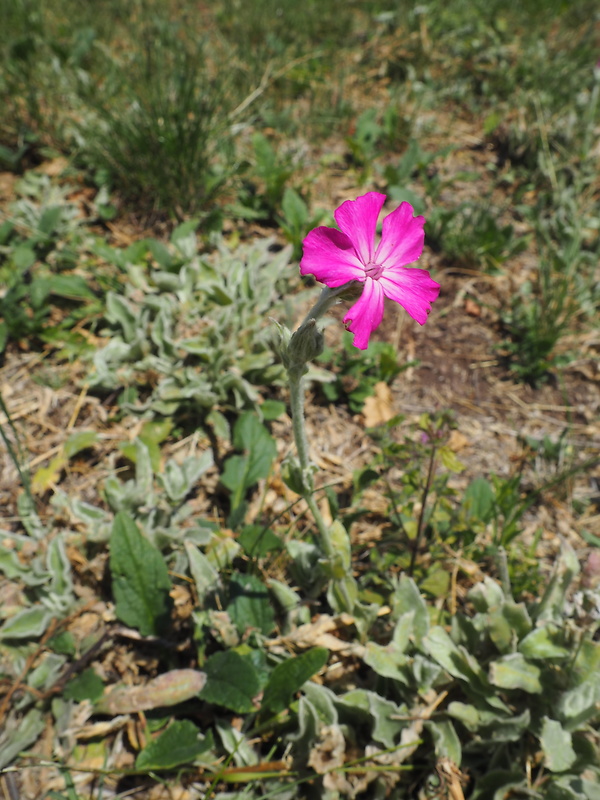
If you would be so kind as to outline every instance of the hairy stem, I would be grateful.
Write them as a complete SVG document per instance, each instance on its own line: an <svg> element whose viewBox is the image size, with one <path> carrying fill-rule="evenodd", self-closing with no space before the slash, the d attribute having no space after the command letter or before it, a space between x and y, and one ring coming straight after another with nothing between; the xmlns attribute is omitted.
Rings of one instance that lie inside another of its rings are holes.
<svg viewBox="0 0 600 800"><path fill-rule="evenodd" d="M323 289L316 303L307 314L300 327L312 319L318 320L336 302L338 297L346 291L354 282L351 281L341 286L333 289L326 287Z"/></svg>
<svg viewBox="0 0 600 800"><path fill-rule="evenodd" d="M289 370L289 378L293 431L299 462L302 472L303 496L312 514L322 539L324 550L327 555L331 555L333 551L328 528L314 499L310 457L305 426L304 403L305 396L302 370L298 369Z"/></svg>

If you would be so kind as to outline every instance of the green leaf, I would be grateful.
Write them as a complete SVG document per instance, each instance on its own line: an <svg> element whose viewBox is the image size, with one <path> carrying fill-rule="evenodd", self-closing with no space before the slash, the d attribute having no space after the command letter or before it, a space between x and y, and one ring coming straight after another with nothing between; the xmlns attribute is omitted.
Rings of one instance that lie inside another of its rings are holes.
<svg viewBox="0 0 600 800"><path fill-rule="evenodd" d="M279 663L274 669L265 690L262 704L263 708L275 714L288 708L295 693L301 689L302 685L321 669L326 664L328 657L328 651L324 648L315 648Z"/></svg>
<svg viewBox="0 0 600 800"><path fill-rule="evenodd" d="M36 254L32 247L27 242L16 246L12 253L12 262L15 268L19 272L24 272L30 268L36 261Z"/></svg>
<svg viewBox="0 0 600 800"><path fill-rule="evenodd" d="M524 638L519 644L518 649L525 657L530 658L544 659L551 658L566 658L570 656L571 652L564 644L564 633L558 627L551 625L546 625L543 627L535 629Z"/></svg>
<svg viewBox="0 0 600 800"><path fill-rule="evenodd" d="M71 458L78 453L90 447L98 441L98 434L94 431L80 431L69 436L63 446L64 454L67 458Z"/></svg>
<svg viewBox="0 0 600 800"><path fill-rule="evenodd" d="M169 418L163 419L149 420L143 424L139 437L146 445L153 443L158 444L166 440L173 428L173 421Z"/></svg>
<svg viewBox="0 0 600 800"><path fill-rule="evenodd" d="M522 713L511 717L507 717L497 714L494 719L490 720L491 714L482 713L482 725L480 726L479 733L483 742L511 742L521 740L526 731L531 727L531 714L528 707Z"/></svg>
<svg viewBox="0 0 600 800"><path fill-rule="evenodd" d="M426 721L425 726L429 731L434 744L436 758L450 758L459 768L462 760L462 753L460 740L451 721L442 719L435 721Z"/></svg>
<svg viewBox="0 0 600 800"><path fill-rule="evenodd" d="M65 686L64 693L64 698L74 700L80 702L87 699L94 703L102 696L104 689L104 685L102 680L91 667L84 671L73 679Z"/></svg>
<svg viewBox="0 0 600 800"><path fill-rule="evenodd" d="M9 619L0 629L0 639L13 639L36 638L42 635L47 628L53 615L49 610L42 606L38 605L31 608L25 609Z"/></svg>
<svg viewBox="0 0 600 800"><path fill-rule="evenodd" d="M199 219L191 219L177 226L171 235L171 241L183 257L187 259L191 259L196 255L197 247L197 238L195 232L199 224Z"/></svg>
<svg viewBox="0 0 600 800"><path fill-rule="evenodd" d="M199 755L212 747L213 743L211 736L201 737L199 729L189 720L179 720L174 722L155 740L150 742L139 754L135 762L136 769L148 771L172 769L180 765L192 763Z"/></svg>
<svg viewBox="0 0 600 800"><path fill-rule="evenodd" d="M215 653L207 661L204 668L207 677L207 681L199 696L203 700L223 707L240 714L249 713L257 710L254 700L260 692L260 679L252 664L233 650Z"/></svg>
<svg viewBox="0 0 600 800"><path fill-rule="evenodd" d="M309 701L316 714L319 721L325 725L338 724L338 715L335 703L337 698L333 691L325 686L309 681L304 686L301 701L304 699Z"/></svg>
<svg viewBox="0 0 600 800"><path fill-rule="evenodd" d="M472 655L463 647L457 646L442 627L437 626L431 629L423 641L423 645L427 653L439 663L451 676L464 680L471 685L475 683L481 688L487 686L487 679L483 671Z"/></svg>
<svg viewBox="0 0 600 800"><path fill-rule="evenodd" d="M364 662L374 670L379 675L396 680L404 684L407 684L407 677L401 672L399 668L407 663L408 659L393 643L387 646L381 646L373 642L368 642L365 649L365 653L363 657Z"/></svg>
<svg viewBox="0 0 600 800"><path fill-rule="evenodd" d="M447 570L443 568L442 564L434 565L420 584L420 590L438 599L448 594L450 583L450 575Z"/></svg>
<svg viewBox="0 0 600 800"><path fill-rule="evenodd" d="M460 721L468 730L473 732L478 729L480 722L480 714L478 710L475 706L457 701L449 702L448 709L448 713L454 718Z"/></svg>
<svg viewBox="0 0 600 800"><path fill-rule="evenodd" d="M292 187L287 187L283 195L282 204L282 210L286 224L292 231L300 233L308 219L308 207L300 195Z"/></svg>
<svg viewBox="0 0 600 800"><path fill-rule="evenodd" d="M77 651L75 640L72 634L68 631L63 631L50 638L48 642L48 647L52 649L55 653L66 655L71 657L75 655Z"/></svg>
<svg viewBox="0 0 600 800"><path fill-rule="evenodd" d="M466 467L458 458L453 450L448 446L442 446L438 448L437 453L444 467L449 471L455 473L463 472Z"/></svg>
<svg viewBox="0 0 600 800"><path fill-rule="evenodd" d="M138 327L139 321L129 302L119 295L112 292L108 292L106 298L106 319L112 324L117 324L121 326L123 338L125 342L130 343L134 341L138 334Z"/></svg>
<svg viewBox="0 0 600 800"><path fill-rule="evenodd" d="M491 640L496 646L501 653L512 653L516 645L516 637L513 629L502 612L503 609L496 609L488 615L488 632Z"/></svg>
<svg viewBox="0 0 600 800"><path fill-rule="evenodd" d="M242 502L245 493L251 484L247 484L247 478L249 471L249 459L245 456L234 455L228 458L225 462L223 471L220 479L222 484L232 492L231 505L233 510L239 507Z"/></svg>
<svg viewBox="0 0 600 800"><path fill-rule="evenodd" d="M167 270L171 267L173 260L171 254L165 245L161 241L154 239L149 239L146 241L148 249L160 267Z"/></svg>
<svg viewBox="0 0 600 800"><path fill-rule="evenodd" d="M340 578L335 577L331 580L327 591L327 600L335 612L339 614L344 613L354 614L358 623L357 612L358 586L353 574L348 574ZM323 559L320 563L321 565L324 561L327 566L327 562Z"/></svg>
<svg viewBox="0 0 600 800"><path fill-rule="evenodd" d="M274 597L279 607L287 614L291 613L295 610L301 610L301 598L299 593L286 584L271 578L268 582L268 586L271 593Z"/></svg>
<svg viewBox="0 0 600 800"><path fill-rule="evenodd" d="M521 689L527 692L537 694L541 693L543 689L540 679L541 671L537 666L528 662L521 653L512 653L500 659L491 663L489 667L489 680L493 685L506 689Z"/></svg>
<svg viewBox="0 0 600 800"><path fill-rule="evenodd" d="M241 548L237 541L230 536L223 534L220 536L215 536L208 545L206 552L206 557L210 565L214 567L217 571L222 571L232 564L235 558L239 555Z"/></svg>
<svg viewBox="0 0 600 800"><path fill-rule="evenodd" d="M258 758L257 751L248 740L242 731L232 725L230 721L218 717L215 721L215 727L226 752L231 755L234 764L239 767L258 764ZM220 800L224 800L222 794Z"/></svg>
<svg viewBox="0 0 600 800"><path fill-rule="evenodd" d="M552 576L546 588L535 613L536 622L551 620L561 625L565 599L570 587L580 570L579 561L572 547L564 541L561 544L561 550L558 558L555 562Z"/></svg>
<svg viewBox="0 0 600 800"><path fill-rule="evenodd" d="M63 213L63 207L59 206L48 206L43 211L38 222L38 231L49 236L54 232L60 221Z"/></svg>
<svg viewBox="0 0 600 800"><path fill-rule="evenodd" d="M21 579L29 585L39 585L45 583L48 577L45 571L39 575L35 575L32 569L27 565L22 563L19 558L16 550L7 548L0 545L0 570L8 579Z"/></svg>
<svg viewBox="0 0 600 800"><path fill-rule="evenodd" d="M429 629L429 615L427 606L415 582L408 576L402 575L392 598L393 612L394 616L399 618L408 613L413 613L412 628L412 634L414 637L417 645L420 645L423 638L427 633Z"/></svg>
<svg viewBox="0 0 600 800"><path fill-rule="evenodd" d="M260 405L260 410L263 416L264 420L269 421L276 420L284 414L286 409L285 403L277 400L266 400Z"/></svg>
<svg viewBox="0 0 600 800"><path fill-rule="evenodd" d="M511 771L502 769L490 770L480 779L470 800L506 800L512 796L518 797L521 789L529 791L527 784L526 778L522 771L516 769Z"/></svg>
<svg viewBox="0 0 600 800"><path fill-rule="evenodd" d="M255 575L244 575L237 573L232 578L230 585L230 602L226 609L230 617L236 626L239 633L244 634L249 630L257 630L266 636L271 633L275 625L273 609L268 591L264 584Z"/></svg>
<svg viewBox="0 0 600 800"><path fill-rule="evenodd" d="M231 432L229 423L225 415L214 408L206 417L206 423L212 427L217 436L229 442L231 439Z"/></svg>
<svg viewBox="0 0 600 800"><path fill-rule="evenodd" d="M42 290L46 293L69 299L82 300L88 299L89 300L95 299L95 295L91 290L88 283L83 277L75 275L55 275L43 281L45 285Z"/></svg>
<svg viewBox="0 0 600 800"><path fill-rule="evenodd" d="M540 738L541 747L544 753L547 768L553 772L564 772L572 766L576 759L576 754L573 748L571 734L563 728L560 722L544 716Z"/></svg>
<svg viewBox="0 0 600 800"><path fill-rule="evenodd" d="M185 541L185 547L188 558L191 575L194 580L200 603L203 603L207 594L219 584L220 579L219 572L215 569L207 558L193 542Z"/></svg>
<svg viewBox="0 0 600 800"><path fill-rule="evenodd" d="M468 597L478 611L483 612L502 607L505 601L505 596L499 584L494 580L486 575L483 580L474 585L468 592Z"/></svg>
<svg viewBox="0 0 600 800"><path fill-rule="evenodd" d="M577 654L573 666L574 677L579 682L585 681L590 679L596 680L600 674L600 642L588 639L584 639L578 647Z"/></svg>
<svg viewBox="0 0 600 800"><path fill-rule="evenodd" d="M164 487L170 500L176 502L183 500L192 490L199 479L213 464L213 456L211 451L207 450L199 457L188 457L180 466L175 460L171 459L166 463L163 474L158 477Z"/></svg>
<svg viewBox="0 0 600 800"><path fill-rule="evenodd" d="M6 220L0 224L0 245L6 245L9 241L14 230L14 225L10 220ZM2 158L2 151L6 149L0 146L0 161Z"/></svg>
<svg viewBox="0 0 600 800"><path fill-rule="evenodd" d="M25 750L35 742L46 726L46 721L41 711L35 708L29 711L24 718L17 720L13 717L7 720L4 732L0 732L0 770L12 762L21 751Z"/></svg>
<svg viewBox="0 0 600 800"><path fill-rule="evenodd" d="M359 470L356 470L353 474L354 494L357 495L376 482L380 479L379 473L370 466L366 466Z"/></svg>
<svg viewBox="0 0 600 800"><path fill-rule="evenodd" d="M532 626L532 622L526 607L523 603L516 603L511 600L506 600L503 607L502 612L505 617L515 632L518 639L520 639L527 635L531 630Z"/></svg>
<svg viewBox="0 0 600 800"><path fill-rule="evenodd" d="M334 570L333 577L342 578L346 576L351 568L352 557L350 537L342 522L336 519L332 523L329 528L329 535L330 543L335 553L335 560L342 571Z"/></svg>
<svg viewBox="0 0 600 800"><path fill-rule="evenodd" d="M272 530L261 525L248 525L242 531L238 537L238 541L244 550L250 557L259 558L263 558L271 552L275 552L283 548L283 544L281 540Z"/></svg>
<svg viewBox="0 0 600 800"><path fill-rule="evenodd" d="M27 678L27 682L29 686L41 692L46 691L56 684L63 669L67 659L62 655L54 653L46 653L35 668L29 674Z"/></svg>
<svg viewBox="0 0 600 800"><path fill-rule="evenodd" d="M589 680L562 694L556 706L557 714L564 723L566 729L572 731L578 729L590 719L597 717L600 704L600 673L598 673Z"/></svg>
<svg viewBox="0 0 600 800"><path fill-rule="evenodd" d="M469 485L466 490L464 495L463 506L466 512L468 518L472 518L487 523L492 517L494 509L494 492L490 483L484 477L476 477Z"/></svg>
<svg viewBox="0 0 600 800"><path fill-rule="evenodd" d="M52 595L61 599L63 608L65 608L69 605L72 598L72 591L73 587L71 565L66 552L64 541L61 537L57 537L50 542L46 558L46 564L48 571L51 576L51 584L49 588Z"/></svg>
<svg viewBox="0 0 600 800"><path fill-rule="evenodd" d="M253 412L245 412L238 419L234 428L234 445L237 449L246 451L245 456L233 456L226 461L224 471L221 477L221 482L233 493L232 504L233 508L237 507L242 500L247 489L254 485L257 481L268 476L273 461L276 455L276 446L275 441Z"/></svg>
<svg viewBox="0 0 600 800"><path fill-rule="evenodd" d="M355 719L360 724L361 716L372 722L372 738L387 748L393 748L397 743L399 734L407 728L406 720L401 718L407 715L406 707L400 706L372 691L357 689L344 694L336 704L340 712L340 720L352 723ZM350 719L345 720L342 716L342 707ZM417 742L417 734L411 732L414 737L410 743ZM355 713L359 711L359 716Z"/></svg>
<svg viewBox="0 0 600 800"><path fill-rule="evenodd" d="M119 447L125 456L134 463L137 463L139 449L136 444L138 440L146 446L151 468L156 473L160 473L161 463L161 454L160 443L166 439L170 432L173 426L172 420L168 419L148 421L143 426L138 438L135 442L120 443Z"/></svg>
<svg viewBox="0 0 600 800"><path fill-rule="evenodd" d="M172 602L169 596L171 585L166 565L160 552L143 537L134 521L125 512L119 512L115 517L110 544L110 566L112 577L112 586L118 618L126 624L138 629L143 636L160 635L168 630Z"/></svg>
<svg viewBox="0 0 600 800"><path fill-rule="evenodd" d="M479 733L479 742L506 742L519 740L530 725L531 717L528 707L520 715L512 716L483 708L484 701L482 697L478 701L478 707L455 701L449 703L447 711L451 717L460 721L469 731ZM511 712L507 708L507 713Z"/></svg>

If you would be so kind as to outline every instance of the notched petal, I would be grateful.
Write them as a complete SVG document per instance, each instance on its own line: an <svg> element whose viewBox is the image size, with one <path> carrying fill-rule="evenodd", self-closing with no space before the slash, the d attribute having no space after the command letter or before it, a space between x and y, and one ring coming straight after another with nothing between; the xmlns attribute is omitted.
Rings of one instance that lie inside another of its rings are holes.
<svg viewBox="0 0 600 800"><path fill-rule="evenodd" d="M364 350L368 347L370 334L378 327L382 320L384 309L384 293L378 281L367 278L360 298L349 310L345 316L343 321L349 331L354 333L353 345L359 349Z"/></svg>
<svg viewBox="0 0 600 800"><path fill-rule="evenodd" d="M379 282L386 297L400 304L412 318L422 325L426 322L432 303L437 299L440 289L440 285L432 279L427 271L416 268L403 268L392 271L387 269Z"/></svg>
<svg viewBox="0 0 600 800"><path fill-rule="evenodd" d="M341 230L353 243L360 258L365 266L373 261L375 236L378 218L386 199L386 195L376 192L369 192L353 200L345 201L334 213L335 220Z"/></svg>
<svg viewBox="0 0 600 800"><path fill-rule="evenodd" d="M399 268L415 262L421 255L424 243L424 228L425 218L421 216L413 216L414 212L413 207L407 202L403 202L399 207L384 218L382 229L382 236L375 258L376 263L382 264L387 268Z"/></svg>
<svg viewBox="0 0 600 800"><path fill-rule="evenodd" d="M303 241L303 256L300 263L300 274L305 275L312 274L319 281L332 288L336 288L351 280L364 280L364 268L356 253L353 243L344 233L332 228L321 226L311 231Z"/></svg>

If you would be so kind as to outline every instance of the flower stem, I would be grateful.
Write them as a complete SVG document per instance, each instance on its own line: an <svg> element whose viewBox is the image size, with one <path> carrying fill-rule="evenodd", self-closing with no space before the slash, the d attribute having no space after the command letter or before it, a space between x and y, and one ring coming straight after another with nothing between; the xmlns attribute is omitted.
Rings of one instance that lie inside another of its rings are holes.
<svg viewBox="0 0 600 800"><path fill-rule="evenodd" d="M347 290L354 282L351 281L341 286L333 289L326 287L323 289L316 303L307 314L300 327L312 319L318 320L336 302L337 298Z"/></svg>
<svg viewBox="0 0 600 800"><path fill-rule="evenodd" d="M310 458L305 426L304 403L305 396L303 375L300 369L289 370L289 379L293 432L300 466L302 474L303 497L307 504L312 514L322 539L325 555L333 555L333 549L328 528L321 514L313 495L313 487Z"/></svg>
<svg viewBox="0 0 600 800"><path fill-rule="evenodd" d="M304 410L304 382L299 370L294 370L289 373L290 396L294 438L301 468L304 472L309 468L310 462L307 437L306 436Z"/></svg>
<svg viewBox="0 0 600 800"><path fill-rule="evenodd" d="M325 287L314 305L310 310L301 324L288 342L286 363L289 381L293 430L301 476L301 489L303 498L312 514L320 534L324 553L328 557L332 557L336 552L331 533L318 507L313 495L314 487L312 476L313 465L311 464L305 426L304 404L305 400L304 383L303 377L308 370L307 362L322 351L322 335L315 336L316 328L315 323L354 282L350 281L342 286L334 288Z"/></svg>

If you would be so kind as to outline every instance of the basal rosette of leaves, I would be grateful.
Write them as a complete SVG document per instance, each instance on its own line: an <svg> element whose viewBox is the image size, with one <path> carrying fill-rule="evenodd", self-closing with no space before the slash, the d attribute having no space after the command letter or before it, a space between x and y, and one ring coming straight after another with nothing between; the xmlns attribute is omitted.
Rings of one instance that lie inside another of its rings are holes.
<svg viewBox="0 0 600 800"><path fill-rule="evenodd" d="M441 764L449 765L469 798L500 798L508 795L593 800L600 790L600 763L597 746L600 717L600 644L593 638L597 625L579 614L567 600L580 567L573 551L565 544L543 596L534 602L516 601L488 576L468 593L468 604L443 625L435 608L426 603L413 579L401 576L390 594L386 637L379 626L378 641L368 637L366 644L326 636L341 624L324 614L304 622L290 603L283 635L272 640L272 597L292 599L271 581L269 588L252 576L233 576L229 603L218 619L220 643L227 649L207 657L207 682L199 697L246 716L240 732L219 721L215 737L238 765L266 771L265 750L278 759L277 774L258 775L242 796L256 799L270 792L296 798L309 796L326 800L335 797L437 797ZM325 670L316 683L307 678L324 665L323 645L336 643L336 655L330 652L329 662L356 663L355 679L338 686ZM205 630L218 627L215 612L210 610L210 593L204 592L205 605L195 619ZM297 653L289 659L283 652L293 641ZM258 636L242 642L239 637L253 628ZM263 742L251 741L255 732L262 731ZM254 650L262 632L263 651Z"/></svg>
<svg viewBox="0 0 600 800"><path fill-rule="evenodd" d="M278 385L284 373L271 348L268 317L286 291L290 248L278 250L269 239L231 251L223 241L211 255L198 256L194 222L181 225L173 234L170 248L152 240L138 243L132 261L125 259L123 293L108 293L105 334L108 341L94 356L94 369L89 382L94 389L126 389L124 406L130 411L171 416L188 409L205 416L216 407L239 410L256 406L258 398L257 386ZM98 253L106 258L122 259L124 254L104 248ZM149 253L153 262L152 266L147 262Z"/></svg>
<svg viewBox="0 0 600 800"><path fill-rule="evenodd" d="M306 567L308 541L290 542L277 579L263 577L256 560L286 551L277 536L250 526L236 539L219 530L187 531L178 553L166 560L133 514L122 510L113 521L110 548L111 593L118 621L141 634L146 646L161 654L174 626L172 591L183 580L194 588L195 606L189 621L193 643L191 657L175 669L163 658L158 675L129 688L102 678L92 666L72 679L52 709L57 724L70 725L84 711L94 722L147 711L150 734L134 755L139 773L190 770L205 789L229 784L249 800L270 794L330 800L335 797L435 798L436 765L449 764L465 781L465 796L482 800L520 792L529 797L594 800L599 794L600 770L597 745L600 721L600 644L595 639L599 621L572 598L579 570L576 554L565 544L542 596L530 601L515 600L489 576L475 584L453 616L427 602L416 583L405 575L390 579L384 599L388 612L354 635L358 622L303 603L314 575ZM40 602L0 627L0 652L18 672L26 646L32 647L52 616L59 618L72 607L71 571L60 541L56 538L39 570L40 589L32 585L33 575L4 553L2 571L28 581ZM74 653L53 640L38 667L27 678L28 685L42 694L26 693L16 706L11 731L19 724L18 751L31 746L42 732L50 708L43 695L68 673ZM0 763L9 764L18 754L9 739L0 737ZM186 490L182 478L167 473L165 489L175 498ZM241 447L253 435L248 415L237 433ZM66 605L49 609L49 598L64 596ZM114 744L105 736L101 744L108 757Z"/></svg>
<svg viewBox="0 0 600 800"><path fill-rule="evenodd" d="M334 797L436 797L436 768L449 763L470 798L501 798L512 792L530 797L594 800L600 788L600 767L597 744L600 719L600 644L594 638L596 625L566 602L580 567L573 551L565 545L543 595L533 602L516 601L488 576L472 587L465 607L444 621L426 601L413 580L405 575L391 582L386 621L373 625L364 643L332 635L352 622L323 614L309 615L297 592L284 582L237 571L234 564L225 576L215 550L187 543L188 570L197 590L198 606L193 615L200 668L207 679L196 697L177 713L170 724L187 736L189 746L174 762L169 726L139 752L136 762L162 771L187 764L211 764L215 783L247 784L242 796L255 799L271 792L293 798L313 797L328 800ZM149 562L150 549L141 559L136 582L113 583L118 612L131 624L151 631L164 618L165 604L137 602L149 589L143 565ZM142 537L125 518L117 519L111 565L117 582L121 567L131 568L121 549L127 540L134 551L142 545ZM209 726L187 730L201 708ZM344 665L345 681L336 682L334 664ZM168 600L168 577L163 569L162 598ZM105 696L98 708L105 714L112 702ZM184 690L188 680L183 674L177 678Z"/></svg>

